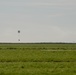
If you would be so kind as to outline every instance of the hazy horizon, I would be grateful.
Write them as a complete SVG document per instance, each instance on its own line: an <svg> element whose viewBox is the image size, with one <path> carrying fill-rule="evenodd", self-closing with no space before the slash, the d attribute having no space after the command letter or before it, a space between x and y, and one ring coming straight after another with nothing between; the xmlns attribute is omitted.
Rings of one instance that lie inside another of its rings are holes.
<svg viewBox="0 0 76 75"><path fill-rule="evenodd" d="M21 42L76 42L76 32L75 34L76 30L76 0L0 0L0 42L18 42L18 38L22 39L21 40ZM22 31L21 32L20 35L18 35L18 30Z"/></svg>

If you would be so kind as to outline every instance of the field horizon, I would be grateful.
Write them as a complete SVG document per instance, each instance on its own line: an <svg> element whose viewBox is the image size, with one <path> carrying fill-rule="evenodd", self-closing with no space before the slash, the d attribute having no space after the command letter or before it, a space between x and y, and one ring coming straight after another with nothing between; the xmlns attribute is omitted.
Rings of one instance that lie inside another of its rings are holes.
<svg viewBox="0 0 76 75"><path fill-rule="evenodd" d="M14 75L12 74L17 75L76 75L76 44L74 43L67 43L69 44L65 43L0 43L0 75Z"/></svg>

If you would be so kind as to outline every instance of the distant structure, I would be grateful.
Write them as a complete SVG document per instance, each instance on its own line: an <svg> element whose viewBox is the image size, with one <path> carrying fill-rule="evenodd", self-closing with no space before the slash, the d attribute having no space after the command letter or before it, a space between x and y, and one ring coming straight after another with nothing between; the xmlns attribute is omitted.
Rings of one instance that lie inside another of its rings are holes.
<svg viewBox="0 0 76 75"><path fill-rule="evenodd" d="M22 31L18 30L18 41L20 41L20 32Z"/></svg>

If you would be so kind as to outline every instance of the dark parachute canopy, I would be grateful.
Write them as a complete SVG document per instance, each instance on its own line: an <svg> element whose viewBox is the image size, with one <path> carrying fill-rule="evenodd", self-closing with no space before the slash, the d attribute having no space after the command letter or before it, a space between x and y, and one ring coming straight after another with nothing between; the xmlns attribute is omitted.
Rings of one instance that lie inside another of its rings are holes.
<svg viewBox="0 0 76 75"><path fill-rule="evenodd" d="M18 33L20 33L20 30L18 30Z"/></svg>

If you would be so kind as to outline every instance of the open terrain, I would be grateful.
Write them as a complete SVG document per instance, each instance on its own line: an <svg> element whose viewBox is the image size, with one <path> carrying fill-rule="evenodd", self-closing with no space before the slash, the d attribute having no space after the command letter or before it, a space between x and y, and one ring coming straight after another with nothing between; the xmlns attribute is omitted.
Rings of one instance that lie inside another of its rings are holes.
<svg viewBox="0 0 76 75"><path fill-rule="evenodd" d="M57 44L50 43L44 44L33 44L35 43L27 44L20 44L14 43L16 44L0 44L0 75L76 75L76 44L61 44L63 43Z"/></svg>

